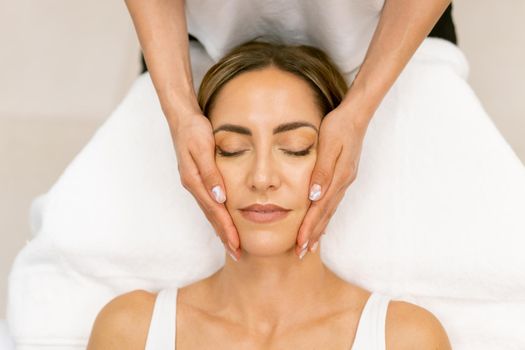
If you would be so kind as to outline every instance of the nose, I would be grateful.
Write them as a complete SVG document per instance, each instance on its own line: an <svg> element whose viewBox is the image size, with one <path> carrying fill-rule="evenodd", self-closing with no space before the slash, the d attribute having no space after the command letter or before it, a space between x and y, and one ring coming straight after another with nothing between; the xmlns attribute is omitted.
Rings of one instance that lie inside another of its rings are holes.
<svg viewBox="0 0 525 350"><path fill-rule="evenodd" d="M280 187L280 179L278 165L273 158L272 152L271 150L262 154L257 154L248 176L248 184L251 190L255 192L263 193L268 191L275 190Z"/></svg>

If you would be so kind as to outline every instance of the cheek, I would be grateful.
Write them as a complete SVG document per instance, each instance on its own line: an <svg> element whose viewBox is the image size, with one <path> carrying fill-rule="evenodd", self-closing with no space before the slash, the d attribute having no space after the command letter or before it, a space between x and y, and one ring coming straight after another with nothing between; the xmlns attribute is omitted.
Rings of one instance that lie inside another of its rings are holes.
<svg viewBox="0 0 525 350"><path fill-rule="evenodd" d="M283 175L283 178L296 184L306 184L309 180L313 169L315 164L315 159L311 158L305 160L290 162L283 163L281 167L281 171Z"/></svg>
<svg viewBox="0 0 525 350"><path fill-rule="evenodd" d="M219 171L223 178L223 181L227 181L231 172L231 168L232 168L231 164L228 164L228 162L222 161L220 157L216 157L216 159L215 159L218 171Z"/></svg>
<svg viewBox="0 0 525 350"><path fill-rule="evenodd" d="M300 162L292 163L288 163L283 169L283 173L284 181L289 184L290 190L297 199L297 208L307 209L310 204L309 198L308 200L310 179L315 165L315 159L313 156L308 159Z"/></svg>
<svg viewBox="0 0 525 350"><path fill-rule="evenodd" d="M285 196L296 196L297 200L296 202L297 208L307 208L310 203L308 198L310 179L316 161L315 152L313 155L303 158L282 161L274 165L274 169L277 173L280 187L278 191L286 191ZM246 177L251 170L247 164L244 164L217 156L216 161L217 167L223 179L229 201L232 204L236 202L235 199L239 196L246 194Z"/></svg>
<svg viewBox="0 0 525 350"><path fill-rule="evenodd" d="M236 197L235 195L237 191L233 190L240 187L244 170L239 170L239 165L227 160L224 160L220 157L216 157L216 162L217 168L219 172L222 177L226 192L227 198L226 205L230 204L235 201Z"/></svg>

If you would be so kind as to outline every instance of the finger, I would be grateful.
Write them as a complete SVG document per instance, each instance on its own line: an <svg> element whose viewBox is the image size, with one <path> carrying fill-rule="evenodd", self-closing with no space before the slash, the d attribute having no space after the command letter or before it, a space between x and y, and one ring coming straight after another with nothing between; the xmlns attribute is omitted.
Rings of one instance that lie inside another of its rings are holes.
<svg viewBox="0 0 525 350"><path fill-rule="evenodd" d="M317 202L312 202L305 216L298 232L296 249L295 250L296 254L299 256L302 250L308 246L311 232L315 226L315 224L322 216L322 212L325 207L326 198L330 197L330 192L323 199Z"/></svg>
<svg viewBox="0 0 525 350"><path fill-rule="evenodd" d="M324 213L315 224L313 230L311 230L309 237L309 249L319 240L321 235L325 233L326 228L330 220L335 213L349 186L356 179L356 171L348 172L348 170L339 169L339 163L336 169L334 178L334 182L341 184L334 195L329 195L330 199L327 205L327 209L322 213ZM339 162L342 164L345 162Z"/></svg>
<svg viewBox="0 0 525 350"><path fill-rule="evenodd" d="M341 190L334 199L330 203L328 206L329 208L324 216L323 215L317 224L316 224L314 229L311 232L309 239L308 250L310 251L316 242L320 240L322 235L326 232L326 229L330 220L333 216L337 210L339 202L343 198L345 190Z"/></svg>
<svg viewBox="0 0 525 350"><path fill-rule="evenodd" d="M221 210L217 212L210 212L213 214L207 215L208 220L211 222L217 235L221 241L223 245L225 250L230 254L235 261L239 260L241 256L241 249L236 247L230 242L235 240L229 238L229 234L222 232L230 232L231 230L224 231L217 226L216 222L220 221L222 219L216 219L222 215ZM226 217L224 220L230 220L229 213L224 209ZM232 223L232 230L236 231L235 235L238 236L236 229ZM206 213L205 208L201 206L201 209Z"/></svg>
<svg viewBox="0 0 525 350"><path fill-rule="evenodd" d="M216 211L208 211L201 203L197 201L199 205L213 227L216 235L218 236L222 243L224 247L234 258L237 262L241 255L241 250L237 248L230 242L235 240L229 238L229 233L222 233L227 232L235 231L235 236L238 236L235 226L231 223L231 229L224 230L218 227L218 223L222 221L231 221L231 217L222 204L218 206L223 207Z"/></svg>
<svg viewBox="0 0 525 350"><path fill-rule="evenodd" d="M326 146L323 146L317 157L317 161L312 174L312 183L325 181L326 185L324 185L325 195L315 201L312 201L300 227L297 238L297 246L296 250L300 252L302 248L306 243L311 232L315 225L321 217L323 210L326 210L325 204L327 201L327 196L329 199L330 192L334 191L331 177L333 175L327 175L329 171L332 174L332 168L335 168L340 158L340 153L337 147L331 149ZM320 159L324 157L328 158L330 160L324 162ZM318 180L322 177L326 178L330 177L329 181L323 180ZM322 169L331 169L329 170L320 170ZM335 166L330 164L335 163Z"/></svg>
<svg viewBox="0 0 525 350"><path fill-rule="evenodd" d="M310 252L315 243L319 241L320 237L323 233L330 219L336 211L338 203L342 198L344 194L343 189L336 195L334 195L329 191L323 202L317 202L314 204L320 204L315 207L312 206L307 213L307 216L300 228L299 235L303 235L304 242L308 242L307 246L297 244L296 251L299 255L304 247Z"/></svg>
<svg viewBox="0 0 525 350"><path fill-rule="evenodd" d="M213 200L206 189L199 175L195 176L198 171L193 161L192 157L188 156L181 159L182 169L185 169L183 174L180 175L184 177L183 182L184 187L188 189L195 199L223 242L224 243L231 243L232 249L237 250L240 244L238 234L232 219L224 204L220 204Z"/></svg>
<svg viewBox="0 0 525 350"><path fill-rule="evenodd" d="M313 201L318 201L322 199L332 181L335 166L342 149L342 146L333 142L331 143L320 136L319 141L318 152L315 166L312 172L310 183L309 199Z"/></svg>
<svg viewBox="0 0 525 350"><path fill-rule="evenodd" d="M211 205L219 207L211 209L206 205L208 204L203 204L197 200L198 203L202 210L213 227L216 235L219 237L223 244L228 244L234 252L237 248L237 245L233 244L238 242L235 237L238 237L238 233L229 213L226 208L222 205L217 204L210 200ZM231 235L231 232L234 232L234 236Z"/></svg>
<svg viewBox="0 0 525 350"><path fill-rule="evenodd" d="M313 168L310 183L309 198L311 202L298 233L297 240L296 253L301 259L302 255L301 252L309 245L308 237L310 232L315 223L321 216L321 212L323 208L324 199L328 193L332 180L334 168L341 151L342 147L334 142L330 143L326 141L325 134L321 131L318 144L316 163Z"/></svg>
<svg viewBox="0 0 525 350"><path fill-rule="evenodd" d="M216 165L215 154L215 143L207 143L206 146L201 145L194 147L199 150L195 152L190 150L190 154L198 170L199 175L204 186L208 190L208 195L218 203L224 203L226 200L226 195L225 188L222 177Z"/></svg>
<svg viewBox="0 0 525 350"><path fill-rule="evenodd" d="M330 218L335 211L353 177L347 169L350 161L343 155L338 158L334 174L334 178L329 187L324 197L318 201L312 202L304 218L298 233L296 251L300 252L307 241L310 248L319 238L321 234L321 229L325 228Z"/></svg>
<svg viewBox="0 0 525 350"><path fill-rule="evenodd" d="M202 185L197 187L197 189L194 195L196 198L199 205L212 225L215 229L222 242L229 245L234 252L238 250L239 244L239 236L230 214L227 210L224 204L219 204L210 198L203 186Z"/></svg>

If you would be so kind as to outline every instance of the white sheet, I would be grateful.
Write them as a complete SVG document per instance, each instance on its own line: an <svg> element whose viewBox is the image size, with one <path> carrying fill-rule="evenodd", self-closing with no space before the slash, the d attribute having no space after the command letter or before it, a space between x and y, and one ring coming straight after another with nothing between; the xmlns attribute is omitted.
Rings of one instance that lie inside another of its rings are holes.
<svg viewBox="0 0 525 350"><path fill-rule="evenodd" d="M14 341L10 335L7 324L5 319L0 319L0 349L5 350L15 350L15 345Z"/></svg>
<svg viewBox="0 0 525 350"><path fill-rule="evenodd" d="M381 104L369 126L363 147L358 177L346 193L323 237L321 256L327 265L348 281L426 307L439 318L447 331L454 349L525 349L525 343L525 234L525 168L496 128L467 83L468 63L458 47L442 39L427 37ZM115 296L133 289L157 290L170 286L181 286L207 276L223 265L225 251L193 198L181 185L169 132L148 73L138 78L123 101L69 166L35 209L34 222L37 235L17 256L9 277L7 320L19 349L41 349L44 345L75 349L85 346L95 317L102 306ZM211 62L202 50L193 45L191 52L196 85Z"/></svg>

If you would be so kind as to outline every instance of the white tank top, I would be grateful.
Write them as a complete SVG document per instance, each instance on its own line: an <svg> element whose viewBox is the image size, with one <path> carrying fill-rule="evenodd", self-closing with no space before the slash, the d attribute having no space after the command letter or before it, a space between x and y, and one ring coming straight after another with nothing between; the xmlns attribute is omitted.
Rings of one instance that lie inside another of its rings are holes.
<svg viewBox="0 0 525 350"><path fill-rule="evenodd" d="M335 0L325 1L303 0L186 0L186 15L188 32L198 39L212 59L216 62L232 48L246 41L254 39L260 35L279 38L286 44L307 44L323 49L334 61L343 73L348 73L357 69L364 59L367 49L377 25L385 0Z"/></svg>
<svg viewBox="0 0 525 350"><path fill-rule="evenodd" d="M176 313L178 288L161 289L156 298L153 313L147 337L145 350L174 350L176 342ZM350 350L385 350L386 346L385 331L385 327L386 315L390 297L376 292L372 292L361 314L354 342Z"/></svg>

